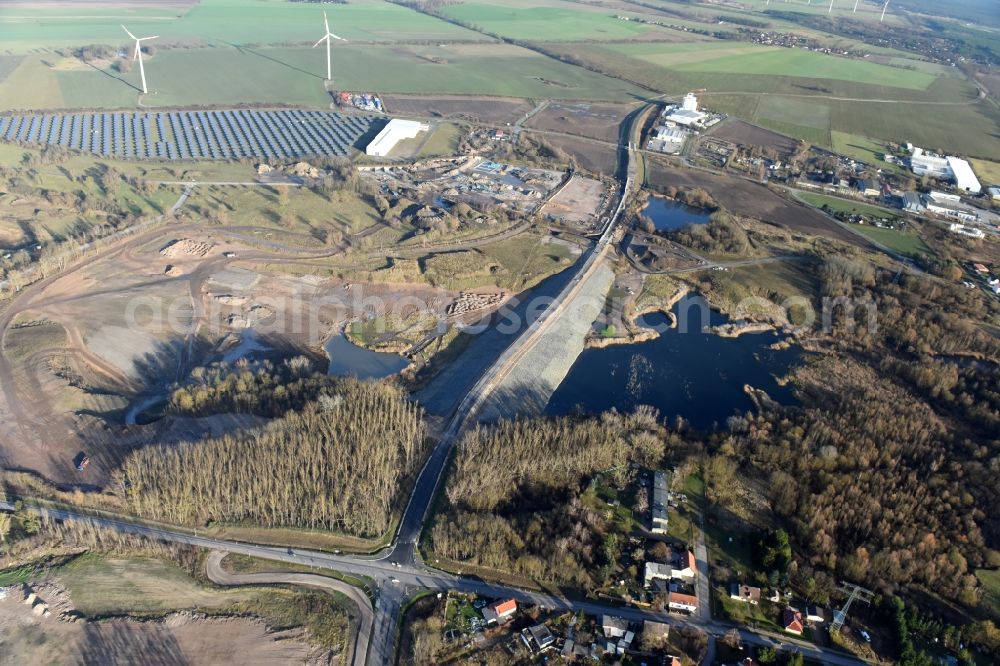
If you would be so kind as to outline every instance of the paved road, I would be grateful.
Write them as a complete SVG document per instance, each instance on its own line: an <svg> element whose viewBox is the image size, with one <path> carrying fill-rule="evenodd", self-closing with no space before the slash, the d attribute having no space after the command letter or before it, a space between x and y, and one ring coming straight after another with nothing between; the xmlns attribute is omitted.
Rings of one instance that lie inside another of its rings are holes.
<svg viewBox="0 0 1000 666"><path fill-rule="evenodd" d="M285 572L249 573L237 574L226 571L221 565L222 561L229 553L222 551L212 551L206 563L206 575L213 582L220 585L253 585L286 584L318 588L337 592L349 598L357 606L357 628L351 649L351 665L356 666L365 666L369 644L373 627L374 615L370 601L362 591L355 587L336 579L316 574Z"/></svg>

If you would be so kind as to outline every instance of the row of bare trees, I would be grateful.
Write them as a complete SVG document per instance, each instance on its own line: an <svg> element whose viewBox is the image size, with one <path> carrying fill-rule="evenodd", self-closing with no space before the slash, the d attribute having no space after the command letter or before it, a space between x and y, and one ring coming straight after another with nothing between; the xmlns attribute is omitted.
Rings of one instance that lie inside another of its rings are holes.
<svg viewBox="0 0 1000 666"><path fill-rule="evenodd" d="M424 424L421 410L394 385L345 380L297 413L292 411L265 426L204 441L142 449L128 456L117 475L120 491L130 511L144 517L195 526L213 521L232 523L246 522L266 527L298 527L332 529L367 536L379 535L389 528L391 506L403 477L421 460L424 449Z"/></svg>

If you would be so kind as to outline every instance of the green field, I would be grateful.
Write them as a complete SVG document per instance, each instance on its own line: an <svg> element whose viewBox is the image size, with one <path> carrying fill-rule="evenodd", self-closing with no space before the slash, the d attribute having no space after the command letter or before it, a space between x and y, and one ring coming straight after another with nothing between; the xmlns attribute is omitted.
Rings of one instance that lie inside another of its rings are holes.
<svg viewBox="0 0 1000 666"><path fill-rule="evenodd" d="M894 211L860 202L853 201L831 196L808 193L801 193L799 198L809 204L819 208L825 208L833 212L837 212L862 215L879 219L894 220L899 218L899 214Z"/></svg>
<svg viewBox="0 0 1000 666"><path fill-rule="evenodd" d="M375 0L318 6L310 3L295 3L282 0L201 0L186 11L171 7L156 6L110 10L98 6L73 8L69 13L63 4L29 6L25 3L0 13L0 31L4 35L1 48L8 53L26 53L42 47L51 48L80 46L90 44L124 45L129 40L119 25L124 22L135 35L159 35L158 44L249 44L312 43L323 34L322 11L328 12L332 31L345 39L355 41L444 40L482 40L482 36L449 23L391 3Z"/></svg>
<svg viewBox="0 0 1000 666"><path fill-rule="evenodd" d="M390 47L374 45L338 44L334 50L334 74L336 87L351 90L377 90L381 92L420 93L428 92L593 100L632 98L641 93L632 85L550 59L523 48L500 44L416 45ZM142 99L146 106L219 105L243 103L276 103L326 107L332 101L324 89L325 59L321 51L307 48L220 48L162 50L147 60L146 73L151 93ZM0 85L0 109L32 109L93 107L104 108L135 107L137 98L138 71L123 75L82 66L57 69L48 56L28 56Z"/></svg>
<svg viewBox="0 0 1000 666"><path fill-rule="evenodd" d="M557 0L546 0L545 4L536 6L518 3L491 4L465 3L448 6L443 10L447 16L491 33L514 39L536 41L563 41L629 39L654 31L662 31L658 28L635 22L618 20L610 11L604 11L600 8L592 9L583 4L574 4Z"/></svg>
<svg viewBox="0 0 1000 666"><path fill-rule="evenodd" d="M819 80L866 87L868 93L884 88L892 99L893 89L898 97L899 90L924 91L937 79L933 74L860 60L834 56L798 49L760 46L743 42L698 39L702 41L683 43L631 43L607 45L602 49L678 73L696 73L700 75L726 75L725 79L709 76L704 87L715 87L712 80L727 81L736 86L739 76L750 76L755 86L749 89L758 92L778 92L791 91L787 81L784 87L777 87L777 80L785 78ZM757 79L753 77L776 80L770 86L761 88ZM848 92L853 88L842 85L834 92ZM745 87L732 87L727 90L745 90ZM799 92L809 92L800 87Z"/></svg>
<svg viewBox="0 0 1000 666"><path fill-rule="evenodd" d="M894 87L924 90L935 80L936 76L924 72L891 67L862 60L844 58L798 49L759 47L748 53L685 63L676 66L680 71L711 72L745 74L766 74L770 75L845 81L877 85L883 85L888 81Z"/></svg>
<svg viewBox="0 0 1000 666"><path fill-rule="evenodd" d="M896 164L891 164L883 159L887 148L884 142L862 136L836 131L831 132L833 150L839 154L846 155L883 169L898 172L903 172L904 168Z"/></svg>

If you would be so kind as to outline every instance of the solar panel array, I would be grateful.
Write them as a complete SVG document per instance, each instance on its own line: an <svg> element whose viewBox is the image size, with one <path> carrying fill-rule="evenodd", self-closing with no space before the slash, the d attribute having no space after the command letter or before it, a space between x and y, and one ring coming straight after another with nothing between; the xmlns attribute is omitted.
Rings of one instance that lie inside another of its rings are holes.
<svg viewBox="0 0 1000 666"><path fill-rule="evenodd" d="M57 145L70 149L94 153L109 158L182 160L257 159L278 159L320 155L346 156L352 146L370 129L374 118L330 112L303 110L257 111L253 110L225 110L217 111L141 112L106 112L63 114L17 115L0 117L0 139L43 145Z"/></svg>

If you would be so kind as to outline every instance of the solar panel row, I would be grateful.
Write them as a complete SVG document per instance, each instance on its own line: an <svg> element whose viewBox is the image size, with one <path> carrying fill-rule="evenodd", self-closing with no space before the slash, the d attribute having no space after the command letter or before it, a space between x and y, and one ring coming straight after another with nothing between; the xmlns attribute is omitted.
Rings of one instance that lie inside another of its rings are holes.
<svg viewBox="0 0 1000 666"><path fill-rule="evenodd" d="M300 110L258 111L250 110L227 110L223 111L139 112L121 112L0 116L0 139L46 145L55 145L117 158L185 160L189 159L294 158L315 155L346 156L351 148L370 128L373 118L320 111Z"/></svg>

